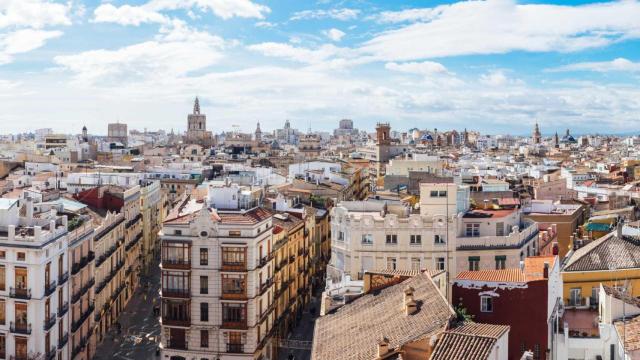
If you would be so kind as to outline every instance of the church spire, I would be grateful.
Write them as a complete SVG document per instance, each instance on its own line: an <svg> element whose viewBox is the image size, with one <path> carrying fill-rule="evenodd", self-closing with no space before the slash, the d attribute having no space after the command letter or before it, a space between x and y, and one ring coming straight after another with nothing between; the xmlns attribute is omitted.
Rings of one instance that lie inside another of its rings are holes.
<svg viewBox="0 0 640 360"><path fill-rule="evenodd" d="M194 104L193 114L200 114L200 106L198 97L196 96Z"/></svg>

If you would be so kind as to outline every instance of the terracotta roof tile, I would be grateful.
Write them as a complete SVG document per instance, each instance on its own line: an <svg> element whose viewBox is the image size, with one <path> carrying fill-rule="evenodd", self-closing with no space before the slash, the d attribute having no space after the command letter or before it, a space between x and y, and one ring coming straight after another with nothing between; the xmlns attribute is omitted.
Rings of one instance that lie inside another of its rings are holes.
<svg viewBox="0 0 640 360"><path fill-rule="evenodd" d="M484 360L488 358L497 340L509 330L510 326L473 323L466 323L460 326L445 332L438 342L430 359L431 360Z"/></svg>
<svg viewBox="0 0 640 360"><path fill-rule="evenodd" d="M619 238L612 232L578 249L570 255L563 270L568 272L575 271L587 271L610 270L640 268L640 241L630 237Z"/></svg>

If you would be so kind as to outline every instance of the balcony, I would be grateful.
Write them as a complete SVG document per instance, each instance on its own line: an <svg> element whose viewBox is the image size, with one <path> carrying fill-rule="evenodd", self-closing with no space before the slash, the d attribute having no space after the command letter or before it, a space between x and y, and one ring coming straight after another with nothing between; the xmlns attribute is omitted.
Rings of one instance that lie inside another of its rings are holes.
<svg viewBox="0 0 640 360"><path fill-rule="evenodd" d="M74 304L85 294L86 294L89 289L95 285L95 279L92 278L92 279L83 286L82 287L79 291L73 294L72 299L72 304Z"/></svg>
<svg viewBox="0 0 640 360"><path fill-rule="evenodd" d="M188 346L187 346L186 342L182 341L183 342L174 341L173 342L169 342L165 344L165 347L168 349L179 350L188 350Z"/></svg>
<svg viewBox="0 0 640 360"><path fill-rule="evenodd" d="M45 320L43 327L43 328L45 332L50 330L56 323L57 320L55 312L46 319Z"/></svg>
<svg viewBox="0 0 640 360"><path fill-rule="evenodd" d="M163 287L162 292L162 297L175 298L189 298L190 296L190 289L164 289Z"/></svg>
<svg viewBox="0 0 640 360"><path fill-rule="evenodd" d="M110 248L105 251L106 252L101 255L100 255L96 261L96 267L100 266L103 262L111 256L116 251L118 246L117 244L113 244Z"/></svg>
<svg viewBox="0 0 640 360"><path fill-rule="evenodd" d="M134 239L127 244L125 246L125 251L127 251L127 252L137 244L142 237L143 235L141 231Z"/></svg>
<svg viewBox="0 0 640 360"><path fill-rule="evenodd" d="M289 262L290 264L294 262L295 260L295 255L291 255L289 258Z"/></svg>
<svg viewBox="0 0 640 360"><path fill-rule="evenodd" d="M93 312L95 307L93 303L91 303L87 309L80 317L78 320L72 322L72 324L71 331L75 333L80 327L89 317L92 312Z"/></svg>
<svg viewBox="0 0 640 360"><path fill-rule="evenodd" d="M221 328L226 329L237 329L244 330L248 329L246 320L240 321L227 321L223 319L222 323Z"/></svg>
<svg viewBox="0 0 640 360"><path fill-rule="evenodd" d="M54 293L57 287L57 283L54 279L54 281L48 284L45 284L44 293L45 293L45 297L49 296Z"/></svg>
<svg viewBox="0 0 640 360"><path fill-rule="evenodd" d="M31 299L31 289L21 288L16 288L10 287L10 297L18 299L27 300Z"/></svg>
<svg viewBox="0 0 640 360"><path fill-rule="evenodd" d="M78 344L79 345L74 346L72 352L72 358L75 358L79 353L83 351L87 344L87 338L83 336Z"/></svg>
<svg viewBox="0 0 640 360"><path fill-rule="evenodd" d="M58 309L58 317L60 318L62 317L68 312L69 308L69 304L68 302L64 302Z"/></svg>
<svg viewBox="0 0 640 360"><path fill-rule="evenodd" d="M260 258L257 263L257 268L261 268L265 266L268 262L269 261L269 257L265 256L265 257Z"/></svg>
<svg viewBox="0 0 640 360"><path fill-rule="evenodd" d="M32 330L31 324L24 323L20 322L18 323L10 322L10 332L13 333L17 334L30 335Z"/></svg>
<svg viewBox="0 0 640 360"><path fill-rule="evenodd" d="M177 319L173 319L165 317L163 317L162 320L162 325L165 326L187 327L190 327L191 323L189 318Z"/></svg>
<svg viewBox="0 0 640 360"><path fill-rule="evenodd" d="M58 344L58 349L61 350L62 350L67 343L68 341L69 336L68 333L66 333L59 339Z"/></svg>
<svg viewBox="0 0 640 360"><path fill-rule="evenodd" d="M54 360L57 354L57 349L55 345L45 353L45 359L48 360Z"/></svg>
<svg viewBox="0 0 640 360"><path fill-rule="evenodd" d="M190 260L180 259L162 259L162 261L161 265L163 269L189 270L190 270L191 266L191 264Z"/></svg>
<svg viewBox="0 0 640 360"><path fill-rule="evenodd" d="M63 285L68 281L69 277L69 273L68 271L58 276L58 286L62 286Z"/></svg>
<svg viewBox="0 0 640 360"><path fill-rule="evenodd" d="M271 286L273 284L273 280L272 278L268 278L264 283L260 284L260 285L258 288L259 295L261 295L265 293Z"/></svg>
<svg viewBox="0 0 640 360"><path fill-rule="evenodd" d="M247 270L247 264L245 263L224 263L223 261L221 270L224 271L235 271L246 272Z"/></svg>
<svg viewBox="0 0 640 360"><path fill-rule="evenodd" d="M244 345L242 344L225 344L227 345L226 347L227 353L244 353Z"/></svg>
<svg viewBox="0 0 640 360"><path fill-rule="evenodd" d="M523 223L516 231L504 236L468 236L464 234L459 235L457 242L457 249L464 250L499 249L518 249L539 235L539 228L533 223Z"/></svg>
<svg viewBox="0 0 640 360"><path fill-rule="evenodd" d="M77 262L72 265L72 269L71 271L72 275L75 275L83 269L86 265L90 263L90 261L94 259L94 254L91 250L88 255L81 258L79 262Z"/></svg>

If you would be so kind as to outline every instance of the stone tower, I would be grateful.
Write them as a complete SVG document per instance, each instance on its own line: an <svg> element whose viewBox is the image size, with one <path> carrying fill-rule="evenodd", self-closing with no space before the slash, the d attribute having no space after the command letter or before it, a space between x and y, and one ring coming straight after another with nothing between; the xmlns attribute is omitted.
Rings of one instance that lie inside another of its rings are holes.
<svg viewBox="0 0 640 360"><path fill-rule="evenodd" d="M540 144L541 142L541 134L540 132L538 123L536 122L532 136L533 144Z"/></svg>
<svg viewBox="0 0 640 360"><path fill-rule="evenodd" d="M206 122L206 115L201 113L201 111L198 97L196 97L194 103L192 114L188 114L188 126L186 136L186 143L191 144L198 144L207 147L211 146L213 143L213 137L211 132L206 130L207 129Z"/></svg>
<svg viewBox="0 0 640 360"><path fill-rule="evenodd" d="M260 126L260 124L258 121L257 126L255 132L255 139L258 143L259 142L262 140L262 134Z"/></svg>

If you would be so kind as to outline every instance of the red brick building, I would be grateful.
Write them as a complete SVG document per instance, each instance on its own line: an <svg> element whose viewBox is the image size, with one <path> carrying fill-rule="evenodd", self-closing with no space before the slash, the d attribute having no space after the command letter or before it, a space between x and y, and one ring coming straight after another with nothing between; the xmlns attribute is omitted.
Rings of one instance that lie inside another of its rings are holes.
<svg viewBox="0 0 640 360"><path fill-rule="evenodd" d="M473 317L473 321L483 323L505 325L511 326L509 337L509 359L520 359L523 351L532 350L535 359L548 359L547 350L551 350L554 345L550 336L552 320L556 316L557 305L562 293L562 288L558 262L555 256L537 256L526 258L521 268L461 272L455 279L452 290L454 306L463 306Z"/></svg>

